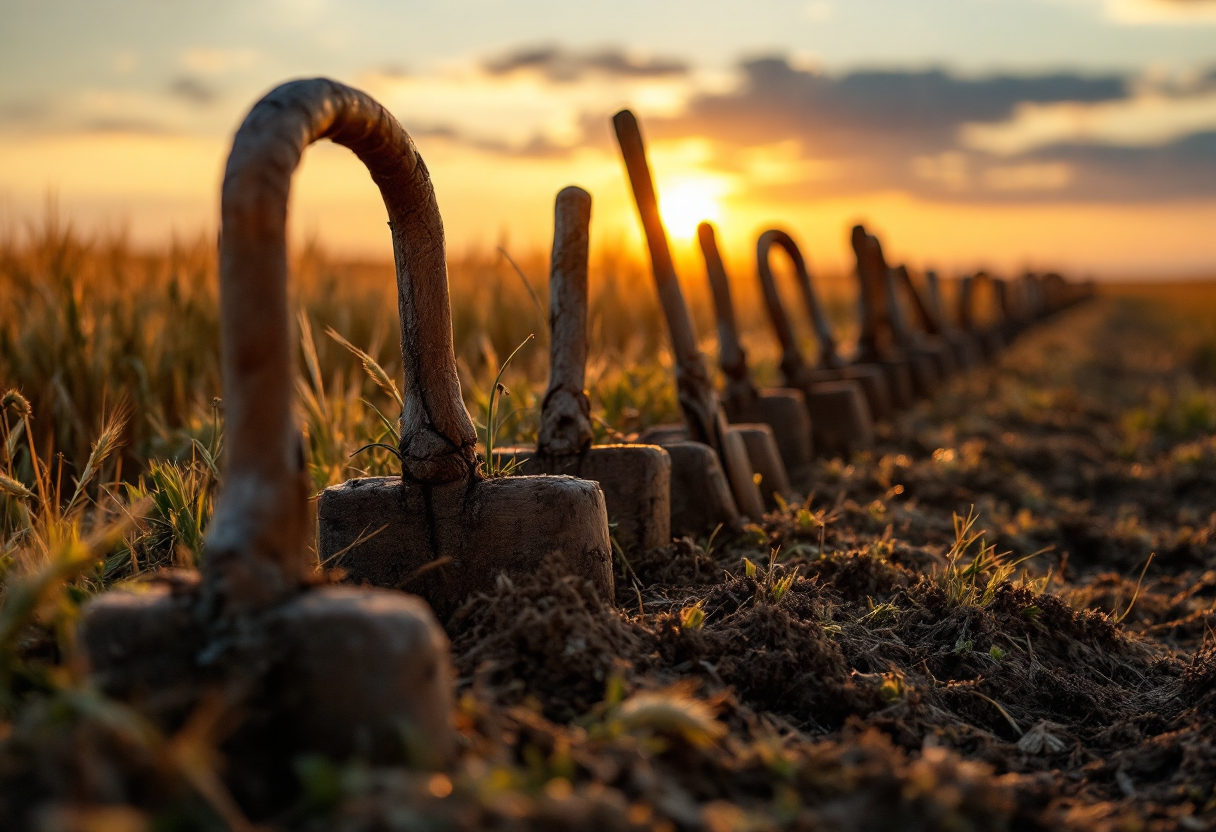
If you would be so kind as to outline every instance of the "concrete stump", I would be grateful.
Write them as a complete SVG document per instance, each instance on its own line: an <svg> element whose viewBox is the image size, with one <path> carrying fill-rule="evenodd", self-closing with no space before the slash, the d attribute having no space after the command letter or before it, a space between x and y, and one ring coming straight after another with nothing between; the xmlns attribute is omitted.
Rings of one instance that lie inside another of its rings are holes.
<svg viewBox="0 0 1216 832"><path fill-rule="evenodd" d="M779 504L776 495L786 499L791 493L789 479L776 443L773 430L769 425L761 423L732 424L731 430L736 431L742 439L755 473L760 479L758 486L767 507L774 508Z"/></svg>
<svg viewBox="0 0 1216 832"><path fill-rule="evenodd" d="M889 357L878 362L884 375L890 391L893 406L898 409L906 409L912 406L916 398L911 362L906 357Z"/></svg>
<svg viewBox="0 0 1216 832"><path fill-rule="evenodd" d="M940 384L940 378L937 371L936 363L932 354L918 350L909 350L906 354L911 375L913 392L914 397L920 399L929 399L936 392Z"/></svg>
<svg viewBox="0 0 1216 832"><path fill-rule="evenodd" d="M372 764L390 764L403 758L413 766L429 769L443 766L455 753L455 738L449 726L454 684L447 639L427 605L417 597L387 590L365 590L347 586L330 586L307 592L278 611L276 622L284 652L282 676L284 714L300 750L323 748L335 759L359 759Z"/></svg>
<svg viewBox="0 0 1216 832"><path fill-rule="evenodd" d="M779 487L784 479L784 489L779 490L783 497L789 496L789 481L770 429L766 424L728 425L725 440L734 446L734 452L742 454L748 461L749 476L758 474L764 484L766 470L771 481L776 478ZM680 498L677 494L683 483L715 480L720 474L735 493L736 486L731 484L730 475L720 465L714 466L706 462L703 454L686 452L682 460L672 459L672 498L673 512ZM689 443L688 429L685 425L663 424L649 427L637 436L638 441L660 445L670 453L672 444ZM740 517L758 521L763 514L763 508L745 512L735 502L736 510ZM765 490L764 505L775 506L776 502L770 495L779 488L775 486L771 491ZM719 509L712 509L709 513L714 517L720 517ZM680 470L681 465L702 467ZM761 487L755 485L753 476L753 485L759 495ZM672 515L673 533L677 523ZM685 522L692 523L692 518L686 518ZM710 522L707 518L699 527Z"/></svg>
<svg viewBox="0 0 1216 832"><path fill-rule="evenodd" d="M506 448L494 450L499 464L512 460L518 465L517 472L526 475L550 474L570 476L597 483L603 493L609 524L615 524L615 539L625 551L643 551L667 545L671 540L671 506L672 462L669 453L656 445L594 445L578 455L542 455L532 448Z"/></svg>
<svg viewBox="0 0 1216 832"><path fill-rule="evenodd" d="M518 578L534 574L549 557L558 556L571 574L591 581L607 600L613 597L612 556L604 497L597 483L565 476L531 476L498 478L427 486L405 482L401 477L358 478L325 490L317 502L319 556L324 564L345 569L349 582L410 591L428 600L442 620L471 594L490 591L499 573Z"/></svg>
<svg viewBox="0 0 1216 832"><path fill-rule="evenodd" d="M738 530L743 524L725 475L712 448L701 443L686 441L674 441L664 446L672 461L671 530L674 536L708 536L720 525L729 530Z"/></svg>
<svg viewBox="0 0 1216 832"><path fill-rule="evenodd" d="M801 470L813 460L812 425L804 394L799 390L791 388L768 388L758 390L755 398L743 403L728 395L724 399L723 405L729 420L735 424L762 422L771 428L786 471L791 472Z"/></svg>
<svg viewBox="0 0 1216 832"><path fill-rule="evenodd" d="M197 657L207 643L206 635L196 618L199 577L197 573L184 573L175 591L168 582L144 585L126 590L111 590L96 597L83 606L79 639L88 660L93 682L106 695L132 704L160 726L179 726L196 705L205 675L197 663Z"/></svg>
<svg viewBox="0 0 1216 832"><path fill-rule="evenodd" d="M840 455L847 458L852 452L873 446L874 441L872 422L865 397L859 385L851 380L816 383L807 399L814 428L816 446L820 455Z"/></svg>
<svg viewBox="0 0 1216 832"><path fill-rule="evenodd" d="M846 364L837 352L836 342L825 312L814 289L806 262L794 240L786 232L771 228L759 237L756 249L757 271L769 318L782 350L781 369L786 382L802 391L810 417L815 446L818 453L843 453L872 444L874 431L872 412L865 400L865 390L857 381L844 379ZM793 265L798 285L819 346L820 368L811 368L805 361L779 294L770 264L770 255L774 246L785 251ZM883 400L880 384L871 382L880 406ZM864 376L864 370L859 370L858 377Z"/></svg>
<svg viewBox="0 0 1216 832"><path fill-rule="evenodd" d="M812 384L818 384L823 382L852 381L860 385L873 421L887 421L894 415L894 407L890 390L883 368L874 364L854 364L834 369L815 369L806 371L804 378Z"/></svg>

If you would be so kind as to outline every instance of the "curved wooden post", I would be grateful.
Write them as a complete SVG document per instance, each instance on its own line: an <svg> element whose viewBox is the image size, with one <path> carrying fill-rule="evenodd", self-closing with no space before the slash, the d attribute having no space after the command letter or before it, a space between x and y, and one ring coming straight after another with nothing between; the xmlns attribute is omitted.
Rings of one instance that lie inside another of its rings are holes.
<svg viewBox="0 0 1216 832"><path fill-rule="evenodd" d="M775 313L780 314L781 303L769 261L772 247L776 246L784 250L791 260L795 270L797 284L812 323L820 353L819 364L826 368L837 368L844 365L838 353L836 342L826 315L814 289L806 262L798 246L789 234L781 230L773 229L764 232L757 241L757 267L766 302L775 327L780 329ZM792 339L787 322L785 327L787 335ZM783 351L786 349L786 341L782 340Z"/></svg>
<svg viewBox="0 0 1216 832"><path fill-rule="evenodd" d="M844 364L837 351L836 343L826 316L814 290L805 261L797 245L785 231L773 229L764 232L758 239L756 248L757 270L770 319L783 350L782 369L787 378L796 378L806 365L780 298L770 264L770 253L774 245L784 250L790 258L794 266L798 284L812 322L820 352L820 365L825 368L838 368Z"/></svg>
<svg viewBox="0 0 1216 832"><path fill-rule="evenodd" d="M887 320L887 296L885 266L881 260L881 254L874 242L874 238L866 232L864 226L858 225L852 229L851 240L857 264L857 275L859 283L859 299L861 324L855 361L860 362L881 361L885 355L887 347L884 337L884 330Z"/></svg>
<svg viewBox="0 0 1216 832"><path fill-rule="evenodd" d="M592 198L584 189L569 185L556 197L553 247L551 256L549 289L550 363L548 388L543 401L537 448L542 455L576 455L591 446L593 434L590 412L590 401L585 389L585 369L587 357L588 275L589 229Z"/></svg>
<svg viewBox="0 0 1216 832"><path fill-rule="evenodd" d="M386 110L364 93L326 79L292 81L274 89L253 107L236 134L223 179L220 245L221 324L227 459L225 481L208 538L205 577L209 593L225 604L255 608L271 604L293 591L304 578L309 486L304 470L301 441L292 413L295 365L288 308L286 221L291 178L307 145L324 137L350 148L369 169L388 210L397 270L405 379L401 442L405 477L427 483L449 482L476 476L475 431L461 397L452 342L442 223L427 170L404 129Z"/></svg>

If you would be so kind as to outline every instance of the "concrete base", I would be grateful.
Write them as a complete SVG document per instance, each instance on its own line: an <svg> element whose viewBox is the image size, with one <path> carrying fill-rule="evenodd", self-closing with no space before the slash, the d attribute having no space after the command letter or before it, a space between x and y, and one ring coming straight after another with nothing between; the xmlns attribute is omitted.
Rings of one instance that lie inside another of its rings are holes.
<svg viewBox="0 0 1216 832"><path fill-rule="evenodd" d="M532 448L503 448L494 452L499 461L514 459L518 465L516 472L522 475L550 474L571 476L598 483L603 493L609 522L615 525L614 537L625 552L650 550L671 543L671 457L658 445L607 445L592 447L580 454L565 456L541 456Z"/></svg>
<svg viewBox="0 0 1216 832"><path fill-rule="evenodd" d="M371 762L438 768L448 764L456 750L452 720L453 678L446 635L422 600L397 592L339 587L316 587L269 611L258 623L265 638L237 654L240 664L201 668L196 660L206 646L205 632L198 622L196 592L177 592L160 583L129 590L110 590L84 605L80 637L96 686L107 695L130 703L167 733L177 730L208 690L234 680L219 674L248 674L241 681L256 683L248 699L271 711L267 716L243 723L229 742L237 748L256 747L256 756L284 768L300 753L320 753L342 762L355 757ZM286 730L262 734L268 724L287 726Z"/></svg>
<svg viewBox="0 0 1216 832"><path fill-rule="evenodd" d="M776 508L778 504L775 494L787 499L792 495L788 474L783 462L771 426L761 423L749 423L745 424L732 424L730 429L737 432L743 439L753 471L761 478L757 486L767 508Z"/></svg>
<svg viewBox="0 0 1216 832"><path fill-rule="evenodd" d="M878 364L881 368L886 378L890 392L893 406L898 409L906 409L912 406L915 400L915 393L910 362L904 358L890 358L882 361Z"/></svg>
<svg viewBox="0 0 1216 832"><path fill-rule="evenodd" d="M943 336L945 341L950 347L953 352L956 365L960 371L966 372L978 366L982 361L982 354L980 346L971 335L960 331L955 331Z"/></svg>
<svg viewBox="0 0 1216 832"><path fill-rule="evenodd" d="M741 516L754 521L759 521L765 512L765 503L755 479L756 474L764 475L752 463L748 453L744 431L737 426L729 425L723 437L723 455L722 466ZM773 442L772 458L779 459ZM732 465L729 460L739 460L742 464ZM771 433L767 433L767 441L772 442Z"/></svg>
<svg viewBox="0 0 1216 832"><path fill-rule="evenodd" d="M974 333L979 343L983 357L986 362L994 362L1003 350L1006 342L998 328L994 327L980 330Z"/></svg>
<svg viewBox="0 0 1216 832"><path fill-rule="evenodd" d="M95 684L106 695L133 705L157 725L170 730L180 726L196 705L204 686L204 674L195 660L205 645L205 635L194 616L197 604L198 572L179 573L186 580L176 592L166 584L137 585L131 589L114 589L101 594L84 605L79 639Z"/></svg>
<svg viewBox="0 0 1216 832"><path fill-rule="evenodd" d="M687 427L681 423L653 425L645 429L637 435L636 440L638 444L653 444L666 448L673 443L689 441Z"/></svg>
<svg viewBox="0 0 1216 832"><path fill-rule="evenodd" d="M759 391L758 397L745 407L727 397L722 404L731 423L765 423L771 428L787 473L797 471L809 464L813 457L812 427L803 392L792 388L772 388Z"/></svg>
<svg viewBox="0 0 1216 832"><path fill-rule="evenodd" d="M932 397L939 387L941 379L938 374L935 357L932 353L922 350L909 350L906 354L911 375L914 395L919 399L926 399Z"/></svg>
<svg viewBox="0 0 1216 832"><path fill-rule="evenodd" d="M953 348L942 338L935 336L928 336L921 348L932 357L939 382L943 383L958 372L959 368Z"/></svg>
<svg viewBox="0 0 1216 832"><path fill-rule="evenodd" d="M425 598L442 620L473 593L491 590L499 573L515 576L533 575L550 556L560 555L571 574L590 580L607 599L613 598L612 558L604 496L596 483L563 476L506 477L429 487L406 483L399 477L362 478L326 489L318 500L319 554L324 565L346 569L348 581L411 591Z"/></svg>
<svg viewBox="0 0 1216 832"><path fill-rule="evenodd" d="M411 765L427 769L439 768L454 756L456 745L452 722L454 683L447 637L426 604L419 598L399 592L335 586L308 591L277 611L285 655L282 692L284 717L301 752L320 748L336 760L358 758L372 764L387 764L404 759Z"/></svg>
<svg viewBox="0 0 1216 832"><path fill-rule="evenodd" d="M701 443L686 441L674 441L665 445L672 464L671 511L671 531L674 536L703 536L711 534L719 524L732 531L741 527L741 517L731 492L730 486L713 449Z"/></svg>
<svg viewBox="0 0 1216 832"><path fill-rule="evenodd" d="M874 364L856 364L837 369L816 369L808 372L805 377L813 383L847 380L854 381L861 385L872 420L876 422L890 419L895 411L889 383L882 368Z"/></svg>
<svg viewBox="0 0 1216 832"><path fill-rule="evenodd" d="M753 474L758 473L763 477L764 473L756 468L748 455L747 442L737 425L729 425L724 440L734 446L730 453L741 454L748 459L748 469L745 480L732 481L730 472L715 455L717 470L725 479L731 494L735 517L759 520L764 512L764 502L759 488L753 481ZM680 512L676 504L681 498L677 493L678 488L685 487L680 483L716 477L709 467L699 461L700 457L699 451L696 457L690 455L685 462L695 468L682 472L676 471L679 464L673 456L672 494L673 508L672 532L681 535L675 518ZM681 424L654 425L639 434L636 441L661 445L671 453L671 444L689 441L687 427ZM719 509L708 509L711 516L720 516ZM775 450L764 454L770 459L778 455ZM770 439L761 441L771 442L771 432L765 431Z"/></svg>
<svg viewBox="0 0 1216 832"><path fill-rule="evenodd" d="M860 385L851 379L818 383L810 386L805 392L814 432L814 440L817 451L821 456L842 455L846 457L854 451L872 446L874 441L873 423L865 396Z"/></svg>

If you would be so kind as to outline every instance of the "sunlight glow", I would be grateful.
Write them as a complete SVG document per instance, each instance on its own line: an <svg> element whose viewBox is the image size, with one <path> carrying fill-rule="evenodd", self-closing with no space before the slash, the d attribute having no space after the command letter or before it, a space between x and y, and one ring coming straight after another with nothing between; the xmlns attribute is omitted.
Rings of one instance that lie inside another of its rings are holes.
<svg viewBox="0 0 1216 832"><path fill-rule="evenodd" d="M726 190L725 183L709 177L697 177L671 180L660 184L658 195L660 212L667 232L671 237L682 240L691 239L695 236L698 224L703 221L720 222L722 214L720 200Z"/></svg>

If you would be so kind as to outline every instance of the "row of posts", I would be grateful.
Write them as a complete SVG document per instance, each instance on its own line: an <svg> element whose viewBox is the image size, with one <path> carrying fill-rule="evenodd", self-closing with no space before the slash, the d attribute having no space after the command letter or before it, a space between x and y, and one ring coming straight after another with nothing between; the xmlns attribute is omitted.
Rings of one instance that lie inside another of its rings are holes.
<svg viewBox="0 0 1216 832"><path fill-rule="evenodd" d="M784 231L765 232L756 247L766 306L782 349L783 388L757 389L735 327L729 284L709 226L699 232L716 308L725 391L718 392L701 353L669 252L638 123L627 110L613 119L639 210L673 351L682 424L651 428L629 444L594 446L584 372L587 353L587 257L592 198L578 187L558 194L550 285L551 362L537 447L496 451L515 460L519 476L485 477L456 370L442 221L426 166L399 122L368 95L324 78L284 83L256 103L235 136L223 181L220 247L223 381L226 412L226 469L200 572L167 574L139 588L109 590L86 605L80 638L98 688L137 707L165 731L178 730L205 701L245 715L225 742L228 786L247 813L265 817L281 808L290 761L305 753L436 768L451 764L458 747L452 721L454 679L442 620L464 603L485 603L501 574L519 582L559 571L590 583L607 599L614 597L613 538L625 551L665 546L674 537L759 519L816 453L848 453L873 442L873 426L932 390L938 379L993 355L1023 328L1084 298L1089 291L1054 275L1008 284L991 280L1001 313L981 324L972 307L982 275L962 281L957 325L946 315L935 277L918 289L904 269L887 266L877 240L860 228L853 231L861 284L862 328L857 354L846 358L839 349L798 248ZM354 479L324 491L317 502L319 557L345 571L345 583L326 582L309 550L310 497L294 407L294 353L288 304L286 224L290 179L308 145L324 138L350 148L368 168L387 205L396 265L404 372L400 429L401 476ZM790 255L820 348L816 365L802 358L767 263L773 245Z"/></svg>

